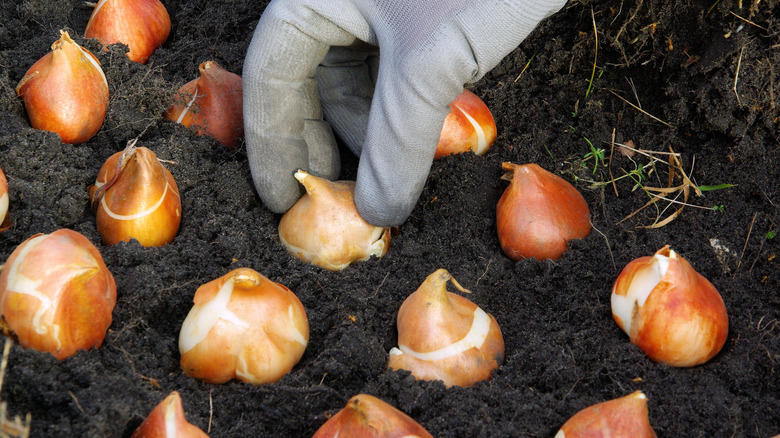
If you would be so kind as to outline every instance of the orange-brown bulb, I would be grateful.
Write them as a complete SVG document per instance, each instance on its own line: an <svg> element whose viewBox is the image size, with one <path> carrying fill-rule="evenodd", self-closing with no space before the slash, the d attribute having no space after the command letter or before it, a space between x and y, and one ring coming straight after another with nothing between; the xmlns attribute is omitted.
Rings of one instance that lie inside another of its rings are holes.
<svg viewBox="0 0 780 438"><path fill-rule="evenodd" d="M61 38L52 45L52 51L33 64L16 87L16 92L24 101L28 116L33 128L57 133L65 144L78 144L87 141L98 132L104 121L109 99L108 83L97 59L92 53L75 43L67 32L61 31Z"/></svg>
<svg viewBox="0 0 780 438"><path fill-rule="evenodd" d="M137 429L132 433L131 438L207 438L209 436L199 428L186 420L182 404L181 397L177 391L173 391L161 402L156 406Z"/></svg>
<svg viewBox="0 0 780 438"><path fill-rule="evenodd" d="M513 260L519 260L524 258L549 259L558 260L567 249L569 240L585 238L591 230L589 209L582 195L570 184L561 178L535 164L519 165L507 162L502 165L508 172L502 177L511 181L497 204L497 226L499 242L504 253Z"/></svg>
<svg viewBox="0 0 780 438"><path fill-rule="evenodd" d="M717 354L725 343L728 333L728 317L725 305L720 295L713 285L667 245L662 248L652 257L641 257L630 262L618 276L611 295L611 306L614 319L635 344L653 360L677 367L688 367L705 363Z"/></svg>
<svg viewBox="0 0 780 438"><path fill-rule="evenodd" d="M179 349L181 356L181 367L186 375L211 383L223 383L235 378L254 385L275 382L292 369L302 356L309 340L309 328L306 313L299 299L286 287L270 280L254 270L247 268L239 268L198 288L194 297L194 303L181 328L179 339Z"/></svg>
<svg viewBox="0 0 780 438"><path fill-rule="evenodd" d="M67 229L61 229L49 234L38 234L26 240L16 248L6 262L0 275L0 324L4 330L12 333L23 347L48 352L60 359L71 356L81 349L97 348L102 344L106 332L112 321L112 312L116 302L116 284L97 249L86 237L75 231Z"/></svg>
<svg viewBox="0 0 780 438"><path fill-rule="evenodd" d="M145 64L154 51L166 41L172 28L170 18L163 4L158 0L100 0L93 11L85 30L85 38L98 38L103 44L108 45L120 42L127 45L129 49L127 56L133 61Z"/></svg>
<svg viewBox="0 0 780 438"><path fill-rule="evenodd" d="M179 90L176 101L165 113L166 118L188 127L195 127L198 135L209 135L230 149L235 148L243 136L243 103L242 78L238 75L225 70L212 60L199 64L200 77L187 83Z"/></svg>
<svg viewBox="0 0 780 438"><path fill-rule="evenodd" d="M7 180L3 171L0 168L0 232L4 231L10 227L10 220L7 215L9 206L9 197Z"/></svg>
<svg viewBox="0 0 780 438"><path fill-rule="evenodd" d="M97 228L105 245L113 245L119 242L135 239L143 246L147 247L164 245L172 241L178 232L181 219L181 204L178 188L172 175L160 162L152 151L144 147L131 146L122 152L118 152L110 157L102 167L94 185L90 187L90 198L97 217Z"/></svg>
<svg viewBox="0 0 780 438"><path fill-rule="evenodd" d="M358 394L350 399L346 406L320 427L312 438L358 437L365 438L432 438L431 434L418 423L406 414L380 399L367 394Z"/></svg>
<svg viewBox="0 0 780 438"><path fill-rule="evenodd" d="M461 291L468 292L457 283L445 269L439 269L429 276L417 290L406 299L399 310L397 319L398 333L398 347L391 350L388 364L389 368L408 370L418 380L442 380L446 386L470 386L480 381L489 379L493 371L501 365L504 355L504 341L498 324L493 316L488 314L472 302L461 296L446 291L448 280Z"/></svg>
<svg viewBox="0 0 780 438"><path fill-rule="evenodd" d="M555 436L555 438L586 438L609 437L655 438L656 435L649 422L646 396L640 390L620 398L600 403L583 409L567 420Z"/></svg>

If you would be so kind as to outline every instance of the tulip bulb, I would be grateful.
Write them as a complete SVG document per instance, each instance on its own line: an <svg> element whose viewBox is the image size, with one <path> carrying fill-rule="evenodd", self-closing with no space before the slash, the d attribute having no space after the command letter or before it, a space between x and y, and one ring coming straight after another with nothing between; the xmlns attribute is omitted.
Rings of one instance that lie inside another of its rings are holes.
<svg viewBox="0 0 780 438"><path fill-rule="evenodd" d="M450 105L450 112L445 119L434 158L440 158L447 155L471 151L478 155L482 155L492 146L497 134L496 124L492 114L486 104L477 96L469 90L464 90Z"/></svg>
<svg viewBox="0 0 780 438"><path fill-rule="evenodd" d="M555 438L627 437L634 438L655 438L656 435L649 422L647 404L647 398L640 390L620 398L600 403L583 409L567 420L555 436Z"/></svg>
<svg viewBox="0 0 780 438"><path fill-rule="evenodd" d="M194 297L194 305L187 316L180 331L179 348L181 355L181 367L186 375L211 383L223 383L235 378L254 385L275 382L292 369L302 356L309 340L309 330L306 312L295 294L283 285L273 282L254 270L247 268L239 268L198 288Z"/></svg>
<svg viewBox="0 0 780 438"><path fill-rule="evenodd" d="M138 428L132 433L131 438L208 438L208 435L196 426L188 422L185 417L181 397L177 391L173 391L162 402L157 405Z"/></svg>
<svg viewBox="0 0 780 438"><path fill-rule="evenodd" d="M570 184L561 178L535 164L518 165L506 162L501 165L507 172L502 178L511 181L497 204L497 226L499 242L504 253L513 260L519 260L524 258L549 259L558 260L567 249L567 241L586 237L591 230L589 209L582 195Z"/></svg>
<svg viewBox="0 0 780 438"><path fill-rule="evenodd" d="M96 134L101 127L106 113L109 97L108 84L99 62L93 54L73 41L67 32L61 31L61 37L51 46L52 52L44 56L33 64L16 87L17 94L23 99L31 124L33 128L57 133L64 143L73 144L83 143Z"/></svg>
<svg viewBox="0 0 780 438"><path fill-rule="evenodd" d="M618 276L611 294L611 306L614 319L624 332L628 334L631 341L653 360L677 367L688 367L705 363L717 354L725 343L728 332L728 318L725 305L719 293L709 281L693 269L690 264L666 245L651 257L641 257L629 263Z"/></svg>
<svg viewBox="0 0 780 438"><path fill-rule="evenodd" d="M0 168L0 233L10 227L10 221L7 215L9 206L8 184L4 172Z"/></svg>
<svg viewBox="0 0 780 438"><path fill-rule="evenodd" d="M398 336L398 347L390 350L388 368L408 370L417 380L442 380L446 386L470 386L480 381L489 379L492 372L502 364L504 355L504 341L499 327L495 319L469 300L446 290L447 281L451 281L458 290L467 292L445 269L439 269L428 277L418 289L406 299L399 310L397 318Z"/></svg>
<svg viewBox="0 0 780 438"><path fill-rule="evenodd" d="M78 232L67 229L61 229L50 234L37 234L26 240L15 249L7 260L0 276L0 325L4 331L12 333L21 346L50 353L61 360L74 354L81 349L97 348L102 344L106 332L112 321L112 312L116 302L116 285L99 252L89 240Z"/></svg>
<svg viewBox="0 0 780 438"><path fill-rule="evenodd" d="M213 61L207 61L199 65L200 77L184 85L178 92L178 99L165 113L166 118L188 127L194 126L198 135L209 135L230 149L234 149L243 135L243 109L242 78L238 75L225 70Z"/></svg>
<svg viewBox="0 0 780 438"><path fill-rule="evenodd" d="M152 151L144 147L136 148L133 140L123 152L118 152L110 157L102 167L94 185L90 187L90 197L97 219L97 228L105 245L113 245L121 241L138 240L141 245L147 247L164 245L172 241L178 232L181 219L181 204L178 188L171 174L160 162Z"/></svg>
<svg viewBox="0 0 780 438"><path fill-rule="evenodd" d="M85 30L85 38L96 38L106 45L113 44L119 42L127 45L129 49L128 58L133 61L145 64L152 53L166 41L172 28L170 18L163 4L158 0L100 0L95 7Z"/></svg>
<svg viewBox="0 0 780 438"><path fill-rule="evenodd" d="M350 399L346 406L322 425L312 438L362 437L369 438L432 438L431 434L418 423L401 411L387 403L373 396L366 394L358 394Z"/></svg>
<svg viewBox="0 0 780 438"><path fill-rule="evenodd" d="M283 216L279 225L279 238L284 247L296 257L306 262L317 265L329 270L342 270L355 261L363 261L375 256L380 258L388 252L390 240L390 228L373 226L364 220L359 214L354 202L354 191L355 183L351 181L339 181L333 182L309 174L299 169L294 176L306 188L306 193Z"/></svg>

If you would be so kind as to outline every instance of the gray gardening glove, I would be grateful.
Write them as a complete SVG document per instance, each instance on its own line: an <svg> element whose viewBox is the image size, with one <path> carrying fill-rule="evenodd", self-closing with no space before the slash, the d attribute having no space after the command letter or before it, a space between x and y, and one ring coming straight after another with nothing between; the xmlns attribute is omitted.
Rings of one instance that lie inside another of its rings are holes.
<svg viewBox="0 0 780 438"><path fill-rule="evenodd" d="M337 147L327 119L351 150L360 156L355 196L358 211L369 223L379 226L401 225L411 213L424 186L449 104L462 92L465 83L478 80L518 46L540 21L561 8L566 0L273 0L262 14L246 56L243 71L245 135L250 168L258 194L269 209L279 214L290 208L303 192L293 174L298 168L332 180L338 177L340 166Z"/></svg>

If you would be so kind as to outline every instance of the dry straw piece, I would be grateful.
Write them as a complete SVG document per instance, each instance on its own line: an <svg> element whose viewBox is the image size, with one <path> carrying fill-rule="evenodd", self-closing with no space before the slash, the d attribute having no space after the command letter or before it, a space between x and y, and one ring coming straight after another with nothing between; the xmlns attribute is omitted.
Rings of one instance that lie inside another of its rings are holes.
<svg viewBox="0 0 780 438"><path fill-rule="evenodd" d="M7 417L7 403L0 400L0 438L28 438L30 434L31 414L27 413L23 422L18 415L11 419ZM2 360L0 367L0 390L3 383L8 360L13 341L6 339Z"/></svg>

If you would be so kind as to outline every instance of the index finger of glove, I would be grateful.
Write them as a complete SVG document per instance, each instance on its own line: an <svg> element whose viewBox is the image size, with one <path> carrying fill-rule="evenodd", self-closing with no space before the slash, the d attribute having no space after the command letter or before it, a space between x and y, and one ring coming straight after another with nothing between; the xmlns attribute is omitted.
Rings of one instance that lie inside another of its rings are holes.
<svg viewBox="0 0 780 438"><path fill-rule="evenodd" d="M350 35L319 15L303 8L292 9L298 2L275 2L271 3L260 19L245 59L243 73L245 137L250 168L258 194L267 207L278 214L285 211L300 197L301 191L293 175L299 169L309 170L310 155L305 138L305 119L316 120L322 117L313 77L317 67L332 43L353 41L355 36Z"/></svg>

